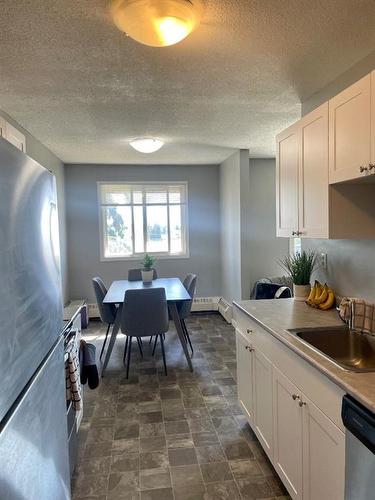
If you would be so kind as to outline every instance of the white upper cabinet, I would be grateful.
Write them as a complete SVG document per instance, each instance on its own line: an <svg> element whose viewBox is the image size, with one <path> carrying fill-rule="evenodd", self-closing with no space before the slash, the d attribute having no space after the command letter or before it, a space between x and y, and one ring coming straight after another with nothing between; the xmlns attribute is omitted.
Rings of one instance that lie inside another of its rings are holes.
<svg viewBox="0 0 375 500"><path fill-rule="evenodd" d="M299 228L300 236L311 238L329 238L329 197L328 174L328 103L325 103L304 117L300 122L300 145L299 178Z"/></svg>
<svg viewBox="0 0 375 500"><path fill-rule="evenodd" d="M25 153L26 151L26 143L25 136L16 128L7 122L6 121L5 132L5 139L15 146L17 148L23 152Z"/></svg>
<svg viewBox="0 0 375 500"><path fill-rule="evenodd" d="M277 186L276 194L277 212L277 236L284 237L290 237L298 231L298 182L300 130L298 122L287 129L277 136L276 180Z"/></svg>
<svg viewBox="0 0 375 500"><path fill-rule="evenodd" d="M276 190L277 208L277 236L290 237L296 236L314 238L327 238L329 230L328 223L328 104L325 103L277 136L277 153L276 172L277 186Z"/></svg>
<svg viewBox="0 0 375 500"><path fill-rule="evenodd" d="M6 125L6 121L1 117L0 118L0 137L6 138L5 137Z"/></svg>
<svg viewBox="0 0 375 500"><path fill-rule="evenodd" d="M12 144L17 148L26 154L26 140L24 135L16 128L9 123L4 119L0 116L0 137L5 139Z"/></svg>
<svg viewBox="0 0 375 500"><path fill-rule="evenodd" d="M357 178L366 174L371 161L371 146L373 142L371 135L371 75L369 74L346 89L329 101L329 179L330 183L342 182Z"/></svg>

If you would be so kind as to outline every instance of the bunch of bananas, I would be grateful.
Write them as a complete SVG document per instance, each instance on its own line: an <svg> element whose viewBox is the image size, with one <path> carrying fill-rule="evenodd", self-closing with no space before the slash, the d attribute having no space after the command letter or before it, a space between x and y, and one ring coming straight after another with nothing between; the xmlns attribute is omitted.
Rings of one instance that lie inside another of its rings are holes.
<svg viewBox="0 0 375 500"><path fill-rule="evenodd" d="M332 308L335 304L335 295L333 290L326 284L322 285L319 281L316 280L313 287L312 287L309 295L305 303L312 307L317 308L321 310L327 310Z"/></svg>

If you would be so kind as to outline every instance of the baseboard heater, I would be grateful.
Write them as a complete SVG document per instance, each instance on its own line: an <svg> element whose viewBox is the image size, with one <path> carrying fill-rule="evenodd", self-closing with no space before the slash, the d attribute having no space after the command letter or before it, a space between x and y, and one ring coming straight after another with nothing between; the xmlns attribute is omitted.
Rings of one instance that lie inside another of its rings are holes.
<svg viewBox="0 0 375 500"><path fill-rule="evenodd" d="M232 317L232 306L226 300L221 297L194 297L191 312L211 312L215 311L219 312L228 323L231 323ZM89 303L88 308L89 318L92 319L99 318L99 311L96 303Z"/></svg>
<svg viewBox="0 0 375 500"><path fill-rule="evenodd" d="M220 297L197 297L193 299L192 312L210 312L215 311L219 312L228 323L231 323L232 317L232 307L224 298Z"/></svg>

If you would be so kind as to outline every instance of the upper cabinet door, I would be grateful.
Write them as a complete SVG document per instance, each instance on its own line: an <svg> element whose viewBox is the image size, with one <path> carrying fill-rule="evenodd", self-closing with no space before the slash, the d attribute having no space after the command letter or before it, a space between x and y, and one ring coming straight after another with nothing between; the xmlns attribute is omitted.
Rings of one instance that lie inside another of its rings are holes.
<svg viewBox="0 0 375 500"><path fill-rule="evenodd" d="M299 227L298 214L298 178L299 146L299 123L296 123L277 136L276 182L277 223L276 232L278 237L289 237L296 236Z"/></svg>
<svg viewBox="0 0 375 500"><path fill-rule="evenodd" d="M310 238L328 238L329 234L329 211L328 150L328 103L326 103L302 118L300 122L301 130L301 140L299 170L299 226L300 236Z"/></svg>
<svg viewBox="0 0 375 500"><path fill-rule="evenodd" d="M6 122L0 115L0 137L1 137L5 138L6 128Z"/></svg>
<svg viewBox="0 0 375 500"><path fill-rule="evenodd" d="M13 126L7 122L6 121L5 134L5 138L18 149L25 153L26 151L26 143L25 136L17 129Z"/></svg>
<svg viewBox="0 0 375 500"><path fill-rule="evenodd" d="M369 74L339 94L329 101L329 182L334 183L354 179L366 175L366 171L361 172L360 167L368 167L371 161L371 75Z"/></svg>

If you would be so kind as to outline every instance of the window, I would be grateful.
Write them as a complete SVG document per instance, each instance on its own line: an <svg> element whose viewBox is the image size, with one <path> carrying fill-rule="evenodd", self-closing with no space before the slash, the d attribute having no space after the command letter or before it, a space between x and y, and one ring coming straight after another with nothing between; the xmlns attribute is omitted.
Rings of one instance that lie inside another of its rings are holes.
<svg viewBox="0 0 375 500"><path fill-rule="evenodd" d="M156 183L147 184L98 183L98 193L100 209L101 259L117 259L140 258L145 252L162 257L188 257L187 212L187 183L178 183L169 185Z"/></svg>
<svg viewBox="0 0 375 500"><path fill-rule="evenodd" d="M290 251L291 255L296 255L297 253L301 254L302 248L302 242L301 238L290 238Z"/></svg>

